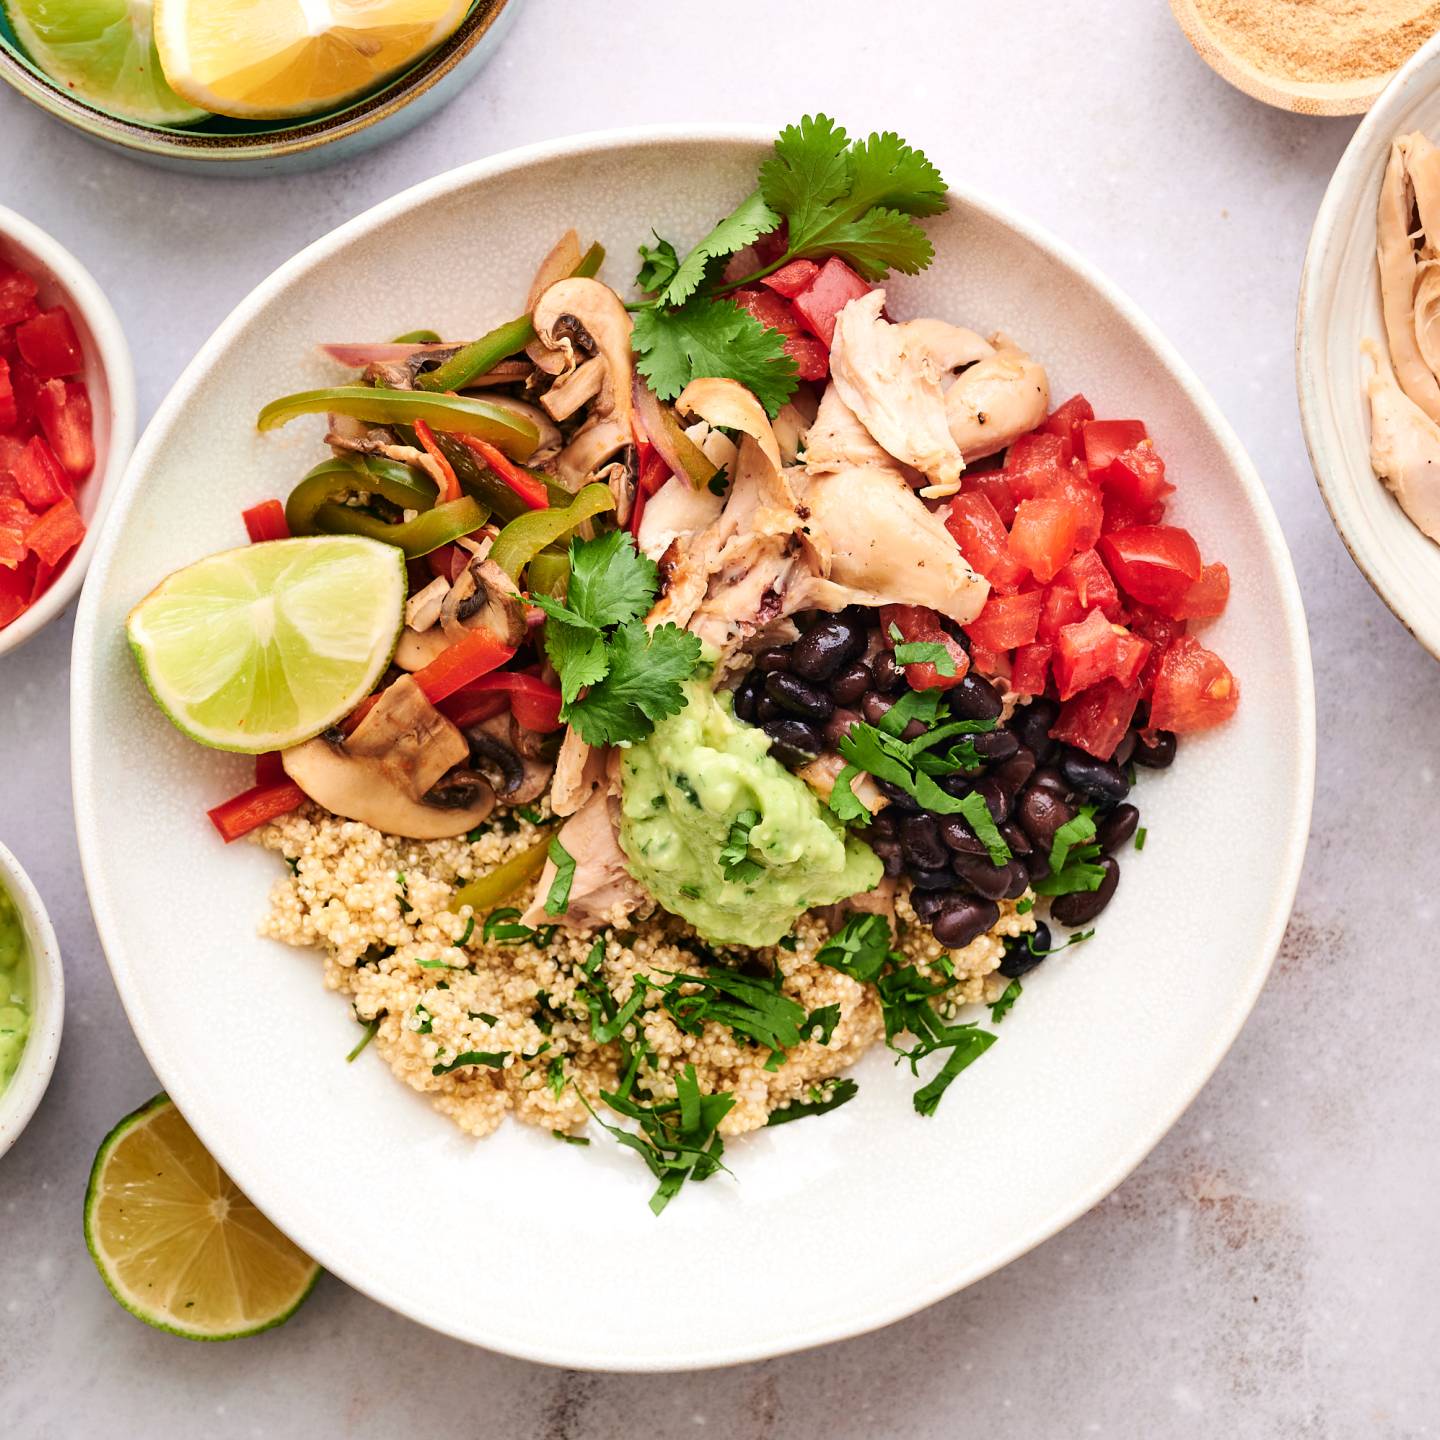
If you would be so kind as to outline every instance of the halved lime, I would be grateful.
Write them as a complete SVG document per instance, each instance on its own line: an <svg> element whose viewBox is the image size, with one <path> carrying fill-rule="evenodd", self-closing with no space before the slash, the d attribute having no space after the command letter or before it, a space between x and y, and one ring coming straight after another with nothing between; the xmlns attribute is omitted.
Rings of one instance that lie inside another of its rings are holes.
<svg viewBox="0 0 1440 1440"><path fill-rule="evenodd" d="M104 1281L120 1304L149 1325L196 1340L223 1340L254 1334L285 1322L310 1293L321 1268L268 1222L220 1169L168 1098L161 1094L122 1120L104 1139L94 1161L85 1198L84 1227L87 1245Z"/></svg>
<svg viewBox="0 0 1440 1440"><path fill-rule="evenodd" d="M206 117L207 112L176 95L165 78L152 32L152 0L4 0L6 11L19 40L37 66L75 96L109 112L147 124L185 125Z"/></svg>
<svg viewBox="0 0 1440 1440"><path fill-rule="evenodd" d="M190 737L210 747L254 753L286 748L315 736L348 714L374 688L393 654L402 627L407 587L405 555L398 547L354 536L320 536L260 543L210 556L171 575L133 609L126 632L148 686L170 719Z"/></svg>

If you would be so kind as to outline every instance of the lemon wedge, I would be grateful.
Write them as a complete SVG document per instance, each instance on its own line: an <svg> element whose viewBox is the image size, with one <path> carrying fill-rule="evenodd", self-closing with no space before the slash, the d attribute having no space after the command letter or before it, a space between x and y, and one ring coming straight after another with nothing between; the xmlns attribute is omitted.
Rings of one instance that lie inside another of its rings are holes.
<svg viewBox="0 0 1440 1440"><path fill-rule="evenodd" d="M450 35L463 19L472 0L156 0L155 37L166 78L176 93L205 110L241 119L285 119L336 109L404 70Z"/></svg>

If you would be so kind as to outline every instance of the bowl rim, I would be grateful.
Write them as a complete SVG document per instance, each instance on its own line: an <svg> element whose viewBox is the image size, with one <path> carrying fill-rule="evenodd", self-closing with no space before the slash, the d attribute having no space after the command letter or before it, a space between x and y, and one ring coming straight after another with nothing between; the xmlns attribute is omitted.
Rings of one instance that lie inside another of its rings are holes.
<svg viewBox="0 0 1440 1440"><path fill-rule="evenodd" d="M87 269L58 240L16 212L0 204L0 240L11 241L50 274L68 302L77 308L92 339L109 394L110 432L103 466L98 466L85 483L96 487L96 503L81 544L65 569L34 604L10 625L0 629L0 658L17 650L61 613L78 595L120 480L134 447L137 418L136 382L130 350L122 326L110 302Z"/></svg>
<svg viewBox="0 0 1440 1440"><path fill-rule="evenodd" d="M1258 474L1231 427L1184 359L1138 306L1068 245L981 192L955 186L946 197L1012 230L1061 267L1085 279L1160 356L1229 457L1253 505L1283 600L1278 622L1291 636L1297 673L1297 730L1293 743L1301 782L1290 796L1287 843L1277 861L1267 923L1247 985L1234 989L1224 1024L1216 1027L1174 1106L1117 1152L1097 1183L1062 1202L1001 1252L938 1271L932 1282L892 1301L755 1344L733 1344L674 1360L662 1356L565 1352L509 1339L502 1324L487 1323L462 1331L366 1276L323 1235L304 1237L316 1259L351 1286L393 1310L459 1340L523 1359L577 1369L658 1373L712 1368L771 1358L863 1334L901 1320L1001 1269L1079 1218L1118 1186L1164 1137L1213 1074L1233 1043L1263 988L1288 923L1308 843L1315 771L1315 702L1308 633L1299 585L1278 519ZM640 145L701 145L758 150L774 142L775 130L765 125L723 123L626 127L580 134L513 149L452 169L391 196L311 243L275 270L238 304L187 366L157 412L120 485L121 504L129 504L170 424L183 409L189 391L209 373L251 318L299 273L396 216L443 194L547 160ZM134 1025L127 966L118 945L112 955L107 938L117 927L101 872L104 845L85 797L93 782L88 714L93 679L84 661L94 647L100 589L89 586L82 597L72 662L72 783L82 867L101 939L126 1012ZM137 1040L182 1114L193 1090L137 1032ZM219 1163L232 1173L228 1137L186 1116Z"/></svg>
<svg viewBox="0 0 1440 1440"><path fill-rule="evenodd" d="M1440 659L1440 617L1430 620L1408 614L1409 598L1389 575L1383 555L1370 554L1349 500L1348 468L1330 456L1332 439L1326 411L1331 386L1322 351L1325 313L1332 302L1333 288L1325 283L1337 263L1341 217L1370 177L1375 158L1369 154L1376 137L1393 129L1392 113L1422 88L1440 86L1440 74L1430 75L1432 68L1440 72L1440 36L1438 32L1401 67L1355 130L1332 175L1316 213L1301 270L1297 301L1295 347L1296 385L1302 432L1315 481L1334 527L1354 563L1393 616L1432 655ZM1368 469L1364 479L1379 485L1384 483Z"/></svg>
<svg viewBox="0 0 1440 1440"><path fill-rule="evenodd" d="M14 900L30 946L35 1000L30 1031L18 1066L7 1088L0 1095L0 1157L10 1149L32 1118L49 1085L57 1062L64 1015L64 976L58 940L38 891L12 852L0 842L0 884Z"/></svg>
<svg viewBox="0 0 1440 1440"><path fill-rule="evenodd" d="M70 95L0 37L0 78L58 121L94 139L117 146L133 155L177 159L218 166L301 155L360 133L386 121L433 88L462 62L510 8L511 0L474 0L473 6L451 34L402 75L337 112L315 118L301 117L270 132L218 136L148 125L112 114Z"/></svg>

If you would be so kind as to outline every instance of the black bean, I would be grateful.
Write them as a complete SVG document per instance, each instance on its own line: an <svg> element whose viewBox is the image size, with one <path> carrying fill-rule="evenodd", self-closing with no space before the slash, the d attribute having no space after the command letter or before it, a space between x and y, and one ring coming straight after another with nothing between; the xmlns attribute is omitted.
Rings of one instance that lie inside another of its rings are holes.
<svg viewBox="0 0 1440 1440"><path fill-rule="evenodd" d="M808 680L819 682L827 681L842 668L857 658L865 646L865 632L859 626L838 616L829 616L810 627L791 649L791 665L795 672Z"/></svg>
<svg viewBox="0 0 1440 1440"><path fill-rule="evenodd" d="M915 888L922 890L938 890L953 889L955 885L955 875L948 869L932 869L917 867L909 867L908 872Z"/></svg>
<svg viewBox="0 0 1440 1440"><path fill-rule="evenodd" d="M995 767L990 773L1005 786L1017 793L1026 785L1036 770L1035 754L1022 745L1014 756Z"/></svg>
<svg viewBox="0 0 1440 1440"><path fill-rule="evenodd" d="M1010 732L1002 729L986 733L981 733L970 737L975 751L984 761L991 763L998 763L1006 761L1017 755L1020 749L1020 741Z"/></svg>
<svg viewBox="0 0 1440 1440"><path fill-rule="evenodd" d="M880 652L869 662L875 686L883 693L892 693L904 683L905 677L903 668L895 662L892 652L887 649Z"/></svg>
<svg viewBox="0 0 1440 1440"><path fill-rule="evenodd" d="M998 824L1008 819L1015 800L1015 795L993 777L985 776L975 781L972 787L972 793L980 794L985 801L992 819Z"/></svg>
<svg viewBox="0 0 1440 1440"><path fill-rule="evenodd" d="M866 838L895 839L898 834L898 815L888 806L873 817Z"/></svg>
<svg viewBox="0 0 1440 1440"><path fill-rule="evenodd" d="M789 653L782 649L768 649L757 654L755 658L755 667L762 672L775 672L786 671L791 668L791 661Z"/></svg>
<svg viewBox="0 0 1440 1440"><path fill-rule="evenodd" d="M870 668L862 662L857 662L840 671L829 683L829 692L838 704L849 705L857 702L872 685L872 674Z"/></svg>
<svg viewBox="0 0 1440 1440"><path fill-rule="evenodd" d="M1132 730L1127 732L1122 738L1110 758L1112 762L1123 769L1129 764L1133 756L1137 739L1136 733Z"/></svg>
<svg viewBox="0 0 1440 1440"><path fill-rule="evenodd" d="M961 898L956 891L932 890L923 891L913 890L910 897L910 903L917 917L923 922L928 924L935 919L948 902Z"/></svg>
<svg viewBox="0 0 1440 1440"><path fill-rule="evenodd" d="M989 852L964 819L957 815L950 815L942 818L939 827L942 839L948 848L957 853L972 855L985 855Z"/></svg>
<svg viewBox="0 0 1440 1440"><path fill-rule="evenodd" d="M1043 961L1051 947L1052 939L1048 926L1043 922L1037 922L1036 929L1028 934L1008 938L1005 944L1005 953L998 967L998 973L1010 979L1017 979L1030 972Z"/></svg>
<svg viewBox="0 0 1440 1440"><path fill-rule="evenodd" d="M820 735L814 726L802 720L791 718L780 718L767 721L762 728L772 741L770 754L784 766L802 766L818 756L823 747Z"/></svg>
<svg viewBox="0 0 1440 1440"><path fill-rule="evenodd" d="M1058 717L1058 704L1044 697L1036 697L1027 704L1017 707L1009 726L1027 747L1036 755L1038 763L1045 764L1053 755L1057 747L1048 732Z"/></svg>
<svg viewBox="0 0 1440 1440"><path fill-rule="evenodd" d="M1029 837L1020 825L1012 821L999 826L1001 835L1013 855L1025 857L1032 853L1033 847Z"/></svg>
<svg viewBox="0 0 1440 1440"><path fill-rule="evenodd" d="M1103 911L1113 897L1118 884L1120 868L1114 857L1106 855L1098 862L1106 874L1095 891L1080 891L1056 897L1051 902L1050 913L1055 922L1071 927L1078 927L1090 923Z"/></svg>
<svg viewBox="0 0 1440 1440"><path fill-rule="evenodd" d="M834 710L834 703L825 691L791 673L775 672L766 676L765 696L787 712L809 720L826 720Z"/></svg>
<svg viewBox="0 0 1440 1440"><path fill-rule="evenodd" d="M955 798L962 799L972 791L974 787L975 776L959 772L941 777L938 783L945 792Z"/></svg>
<svg viewBox="0 0 1440 1440"><path fill-rule="evenodd" d="M895 703L877 691L870 691L863 696L860 703L860 710L865 722L877 727L882 719Z"/></svg>
<svg viewBox="0 0 1440 1440"><path fill-rule="evenodd" d="M987 680L969 671L956 686L947 690L945 698L950 710L957 718L976 720L998 720L1003 710L1002 697Z"/></svg>
<svg viewBox="0 0 1440 1440"><path fill-rule="evenodd" d="M926 733L929 728L924 721L917 718L908 722L902 730L900 738L904 741L909 742L917 739Z"/></svg>
<svg viewBox="0 0 1440 1440"><path fill-rule="evenodd" d="M904 861L898 841L891 839L877 838L871 844L874 853L881 859L885 875L895 879L904 873Z"/></svg>
<svg viewBox="0 0 1440 1440"><path fill-rule="evenodd" d="M855 710L837 707L825 725L823 734L827 744L832 748L838 747L838 743L861 718Z"/></svg>
<svg viewBox="0 0 1440 1440"><path fill-rule="evenodd" d="M921 808L911 796L900 787L888 781L874 777L874 782L877 788L891 803L891 807L901 812L912 813L917 811Z"/></svg>
<svg viewBox="0 0 1440 1440"><path fill-rule="evenodd" d="M1046 791L1058 798L1065 799L1071 794L1069 785L1059 770L1049 766L1041 766L1034 771L1029 784L1030 788Z"/></svg>
<svg viewBox="0 0 1440 1440"><path fill-rule="evenodd" d="M1103 761L1068 746L1061 760L1061 773L1073 789L1103 803L1114 804L1124 800L1129 793L1130 783L1124 771L1112 762Z"/></svg>
<svg viewBox="0 0 1440 1440"><path fill-rule="evenodd" d="M939 869L945 867L949 860L949 854L941 838L939 828L934 818L927 814L918 814L904 818L900 823L898 830L900 843L908 865L924 869Z"/></svg>
<svg viewBox="0 0 1440 1440"><path fill-rule="evenodd" d="M1044 847L1036 847L1024 860L1032 885L1047 877L1051 874L1051 867L1049 861L1049 850Z"/></svg>
<svg viewBox="0 0 1440 1440"><path fill-rule="evenodd" d="M982 857L956 854L952 857L951 868L971 890L987 899L1016 898L1023 894L1029 883L1028 872L1021 861L1013 859L1000 866L993 866L987 857Z"/></svg>
<svg viewBox="0 0 1440 1440"><path fill-rule="evenodd" d="M1097 839L1103 851L1108 854L1118 849L1134 835L1138 826L1139 810L1132 804L1122 804L1101 816L1097 828Z"/></svg>
<svg viewBox="0 0 1440 1440"><path fill-rule="evenodd" d="M1051 849L1056 831L1074 817L1074 811L1066 801L1033 784L1020 797L1017 809L1018 820L1036 848L1047 855Z"/></svg>
<svg viewBox="0 0 1440 1440"><path fill-rule="evenodd" d="M987 931L999 920L999 907L993 900L973 899L966 897L958 897L947 902L932 924L932 930L938 942L952 949L962 949Z"/></svg>
<svg viewBox="0 0 1440 1440"><path fill-rule="evenodd" d="M756 703L756 717L762 723L783 718L787 713L784 709L763 693L763 688Z"/></svg>
<svg viewBox="0 0 1440 1440"><path fill-rule="evenodd" d="M757 672L752 672L746 676L735 691L734 710L736 717L748 723L754 723L757 718L757 704L763 683L763 677Z"/></svg>
<svg viewBox="0 0 1440 1440"><path fill-rule="evenodd" d="M1174 761L1177 748L1177 737L1169 731L1153 731L1148 734L1137 734L1133 755L1134 764L1148 768L1161 769L1168 768Z"/></svg>

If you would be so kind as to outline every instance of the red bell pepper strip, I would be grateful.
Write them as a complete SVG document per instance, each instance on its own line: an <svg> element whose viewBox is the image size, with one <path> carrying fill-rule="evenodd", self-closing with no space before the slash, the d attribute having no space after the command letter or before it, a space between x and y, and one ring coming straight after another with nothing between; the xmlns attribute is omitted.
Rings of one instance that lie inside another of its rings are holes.
<svg viewBox="0 0 1440 1440"><path fill-rule="evenodd" d="M284 769L281 751L259 753L255 757L255 766L256 786L266 787L284 783L288 777Z"/></svg>
<svg viewBox="0 0 1440 1440"><path fill-rule="evenodd" d="M227 844L272 820L296 809L306 801L307 797L304 791L290 780L278 784L257 785L207 812L209 818Z"/></svg>
<svg viewBox="0 0 1440 1440"><path fill-rule="evenodd" d="M18 423L18 406L11 377L9 362L4 356L0 356L0 432L8 430Z"/></svg>
<svg viewBox="0 0 1440 1440"><path fill-rule="evenodd" d="M71 493L71 487L59 462L44 438L35 435L28 443L15 462L11 473L25 502L34 510L39 512L47 509Z"/></svg>
<svg viewBox="0 0 1440 1440"><path fill-rule="evenodd" d="M284 508L277 499L269 499L242 512L242 517L251 542L255 543L290 538L290 532L286 520Z"/></svg>
<svg viewBox="0 0 1440 1440"><path fill-rule="evenodd" d="M462 492L453 468L441 449L430 426L425 420L417 418L413 423L413 428L424 449L440 469L443 479L436 503L446 503L460 498Z"/></svg>
<svg viewBox="0 0 1440 1440"><path fill-rule="evenodd" d="M503 644L486 629L473 629L461 640L450 646L433 661L413 674L413 679L432 704L436 703L505 664L515 655L514 649Z"/></svg>
<svg viewBox="0 0 1440 1440"><path fill-rule="evenodd" d="M549 499L544 485L515 464L495 446L477 436L459 433L455 438L483 460L488 467L531 509L549 509Z"/></svg>
<svg viewBox="0 0 1440 1440"><path fill-rule="evenodd" d="M50 506L30 527L24 536L26 546L44 562L54 566L85 537L85 525L73 501L67 497Z"/></svg>
<svg viewBox="0 0 1440 1440"><path fill-rule="evenodd" d="M666 461L650 446L650 450L639 468L637 482L638 489L648 497L655 494L671 478L671 471Z"/></svg>
<svg viewBox="0 0 1440 1440"><path fill-rule="evenodd" d="M639 545L640 528L648 496L644 488L637 484L632 509L627 528L629 532L635 540L637 549Z"/></svg>
<svg viewBox="0 0 1440 1440"><path fill-rule="evenodd" d="M467 688L441 702L439 708L443 714L462 730L490 719L504 712L510 706L503 692L481 693L471 688Z"/></svg>
<svg viewBox="0 0 1440 1440"><path fill-rule="evenodd" d="M33 406L35 415L58 461L74 481L82 480L91 473L95 462L92 408L84 382L53 379L39 384L34 395Z"/></svg>
<svg viewBox="0 0 1440 1440"><path fill-rule="evenodd" d="M524 729L547 734L559 728L562 697L560 690L535 676L521 672L492 673L466 686L438 708L459 725L476 723L473 718L459 719L459 714L467 712L481 696L489 697L508 692L513 713Z"/></svg>

